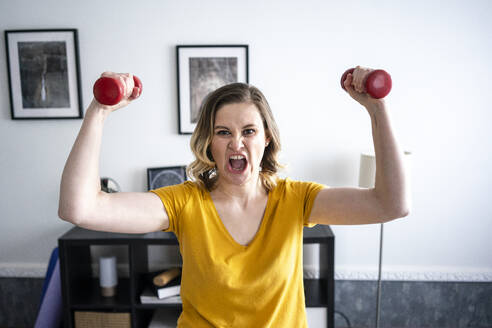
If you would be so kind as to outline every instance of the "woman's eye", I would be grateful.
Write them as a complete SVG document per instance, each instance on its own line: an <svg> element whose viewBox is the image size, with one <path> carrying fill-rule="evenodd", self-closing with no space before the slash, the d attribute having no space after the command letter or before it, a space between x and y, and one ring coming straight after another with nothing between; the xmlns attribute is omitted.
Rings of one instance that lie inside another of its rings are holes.
<svg viewBox="0 0 492 328"><path fill-rule="evenodd" d="M246 135L250 135L255 133L255 130L253 129L247 129L243 131L243 134Z"/></svg>
<svg viewBox="0 0 492 328"><path fill-rule="evenodd" d="M229 133L229 131L225 130L221 130L217 131L217 134L220 135L228 135Z"/></svg>

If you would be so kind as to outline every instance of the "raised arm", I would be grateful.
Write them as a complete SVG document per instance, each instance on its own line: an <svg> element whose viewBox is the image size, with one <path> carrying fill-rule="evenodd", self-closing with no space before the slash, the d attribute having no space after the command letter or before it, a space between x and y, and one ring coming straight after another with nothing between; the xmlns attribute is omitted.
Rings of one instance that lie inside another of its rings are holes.
<svg viewBox="0 0 492 328"><path fill-rule="evenodd" d="M309 222L323 224L365 224L385 222L408 215L409 211L409 204L406 185L402 152L399 147L393 131L384 99L375 99L364 93L364 80L371 70L357 67L353 77L350 73L344 83L347 93L367 109L371 119L373 140L376 159L376 168L375 187L371 189L353 188L327 188L320 191L314 203Z"/></svg>
<svg viewBox="0 0 492 328"><path fill-rule="evenodd" d="M166 229L169 225L167 214L158 196L150 192L130 193L123 192L119 193L106 193L101 190L99 172L99 159L104 122L111 112L125 106L131 102L129 98L134 91L132 75L118 75L123 81L126 86L126 97L119 104L112 106L101 105L94 99L86 112L81 128L68 158L62 175L60 191L59 210L59 217L66 221L88 229L115 232L142 233ZM107 75L115 75L110 73L103 73Z"/></svg>

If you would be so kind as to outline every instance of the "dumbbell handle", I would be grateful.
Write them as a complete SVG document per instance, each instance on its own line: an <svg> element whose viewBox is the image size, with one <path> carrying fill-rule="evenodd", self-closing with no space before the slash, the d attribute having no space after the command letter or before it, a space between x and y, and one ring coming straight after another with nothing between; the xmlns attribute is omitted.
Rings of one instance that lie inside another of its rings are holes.
<svg viewBox="0 0 492 328"><path fill-rule="evenodd" d="M392 86L392 80L390 74L380 68L371 72L368 76L365 83L365 88L368 94L372 97L376 99L383 98L387 96L391 90ZM341 78L341 85L343 89L345 89L344 82L346 77L349 73L353 73L354 68L350 68L344 72Z"/></svg>
<svg viewBox="0 0 492 328"><path fill-rule="evenodd" d="M122 82L118 79L113 77L101 77L94 83L93 90L94 96L99 103L106 105L115 105L119 103L124 97L125 87ZM142 91L142 82L137 76L133 75L133 77L135 88L138 88L138 94L134 95L132 93L131 99L135 99L139 97Z"/></svg>

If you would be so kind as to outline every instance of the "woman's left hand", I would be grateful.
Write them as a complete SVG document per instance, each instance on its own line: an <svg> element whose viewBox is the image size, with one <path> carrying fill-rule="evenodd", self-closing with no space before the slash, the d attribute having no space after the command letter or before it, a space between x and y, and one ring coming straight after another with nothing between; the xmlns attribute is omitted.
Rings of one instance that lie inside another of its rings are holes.
<svg viewBox="0 0 492 328"><path fill-rule="evenodd" d="M353 99L354 99L366 108L370 112L381 106L384 106L384 98L378 99L372 98L367 92L365 87L365 83L369 74L373 71L373 69L357 66L352 73L347 74L344 84L345 89Z"/></svg>

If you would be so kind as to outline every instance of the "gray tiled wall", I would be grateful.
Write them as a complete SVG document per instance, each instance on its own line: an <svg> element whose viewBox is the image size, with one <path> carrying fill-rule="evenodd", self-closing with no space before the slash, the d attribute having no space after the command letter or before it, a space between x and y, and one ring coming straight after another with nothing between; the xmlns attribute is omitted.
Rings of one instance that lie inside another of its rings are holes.
<svg viewBox="0 0 492 328"><path fill-rule="evenodd" d="M492 283L438 282L383 281L381 291L380 328L386 328L409 327L414 328L427 327L431 328L472 327L492 327ZM335 327L349 327L340 312L349 319L352 327L374 327L376 318L376 299L377 283L372 281L360 281L336 280L335 285L335 310L340 313L335 314Z"/></svg>
<svg viewBox="0 0 492 328"><path fill-rule="evenodd" d="M380 328L417 328L492 327L492 283L418 282L411 282L385 281L382 285L382 296ZM33 278L0 278L0 328L15 328L33 327L37 314L42 287L43 279ZM374 327L375 322L376 282L370 281L360 281L339 280L335 281L335 327L349 327L344 317L350 321L352 327Z"/></svg>

